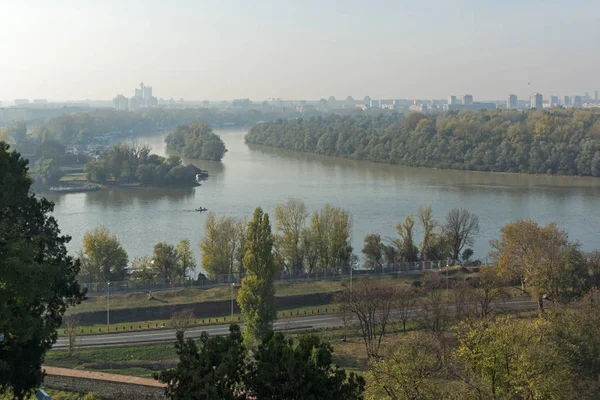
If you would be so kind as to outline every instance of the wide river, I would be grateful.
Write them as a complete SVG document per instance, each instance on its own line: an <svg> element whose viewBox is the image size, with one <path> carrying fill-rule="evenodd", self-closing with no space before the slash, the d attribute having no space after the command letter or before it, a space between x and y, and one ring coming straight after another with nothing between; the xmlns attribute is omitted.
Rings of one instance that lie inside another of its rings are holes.
<svg viewBox="0 0 600 400"><path fill-rule="evenodd" d="M312 212L328 202L346 209L353 214L354 228L352 242L356 253L360 255L364 235L377 231L384 237L394 237L396 223L411 214L416 215L420 206L431 205L437 220L442 221L449 210L462 206L479 216L481 231L474 246L476 256L484 261L489 251L489 240L499 236L500 228L508 222L521 218L529 218L542 223L554 221L569 232L570 239L579 241L585 251L598 247L600 234L596 224L600 219L600 179L468 172L404 167L347 160L244 144L245 130L218 130L229 151L221 163L199 162L194 164L209 171L211 177L198 188L175 189L153 188L123 188L88 193L47 196L56 203L54 214L63 233L73 236L70 251L80 250L85 231L104 225L117 235L131 258L151 254L154 244L161 241L176 243L185 237L191 240L200 264L197 244L203 233L206 213L195 213L194 209L203 205L216 214L249 217L258 205L271 214L276 205L292 198L303 200ZM164 134L135 139L141 143L148 143L158 155L165 155Z"/></svg>

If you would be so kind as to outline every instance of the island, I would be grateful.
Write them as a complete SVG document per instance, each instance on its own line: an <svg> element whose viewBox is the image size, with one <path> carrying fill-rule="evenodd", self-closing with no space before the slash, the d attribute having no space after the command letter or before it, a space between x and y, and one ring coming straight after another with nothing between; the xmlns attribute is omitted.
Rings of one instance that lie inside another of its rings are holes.
<svg viewBox="0 0 600 400"><path fill-rule="evenodd" d="M201 180L208 177L208 173L191 164L184 166L180 157L176 156L162 157L151 153L151 149L148 145L128 144L121 144L115 145L104 151L97 157L84 165L87 181L102 184L109 184L121 186L198 186Z"/></svg>
<svg viewBox="0 0 600 400"><path fill-rule="evenodd" d="M552 109L519 111L511 110L450 111L440 114L381 115L345 116L333 115L326 117L280 120L255 124L245 138L247 143L264 145L305 152L376 162L409 166L464 170L499 172L588 176L600 177L600 109L572 109L554 108Z"/></svg>
<svg viewBox="0 0 600 400"><path fill-rule="evenodd" d="M198 160L220 161L227 150L224 143L220 137L213 132L209 124L202 122L199 122L188 125L177 125L165 139L168 151L177 153L187 158Z"/></svg>

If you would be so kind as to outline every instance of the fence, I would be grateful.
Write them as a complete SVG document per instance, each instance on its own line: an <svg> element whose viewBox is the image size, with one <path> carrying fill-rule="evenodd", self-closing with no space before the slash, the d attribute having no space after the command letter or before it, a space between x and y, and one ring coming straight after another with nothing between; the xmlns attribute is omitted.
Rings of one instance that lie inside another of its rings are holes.
<svg viewBox="0 0 600 400"><path fill-rule="evenodd" d="M417 274L442 268L448 265L456 265L457 263L451 260L440 260L436 261L430 261L408 262L389 265L385 265L377 269L362 269L343 267L314 271L310 273L305 271L281 271L276 275L275 283L330 280L337 280L350 279L351 276L355 277L412 274ZM160 279L150 280L133 280L110 282L81 282L81 286L88 289L88 295L105 295L110 286L110 294L117 293L159 291L189 288L198 288L205 289L240 284L245 274L234 273L230 274L220 275L213 279L208 279L200 276L198 280L190 280L170 283Z"/></svg>

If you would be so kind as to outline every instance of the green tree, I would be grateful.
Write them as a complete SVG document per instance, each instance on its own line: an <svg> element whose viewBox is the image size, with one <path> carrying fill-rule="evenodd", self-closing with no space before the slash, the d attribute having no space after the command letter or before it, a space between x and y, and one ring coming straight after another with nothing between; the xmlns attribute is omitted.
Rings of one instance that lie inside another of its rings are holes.
<svg viewBox="0 0 600 400"><path fill-rule="evenodd" d="M344 209L326 204L321 210L314 213L311 219L310 229L311 231L310 235L317 255L317 266L324 271L341 267L349 268L352 255L352 248L350 241L352 230L352 222L351 215Z"/></svg>
<svg viewBox="0 0 600 400"><path fill-rule="evenodd" d="M242 281L242 286L239 291L237 301L245 319L244 336L247 345L252 347L259 343L261 338L272 329L273 320L276 319L274 279L277 271L273 258L273 238L268 215L260 207L255 209L252 221L248 223L246 242L246 253L243 260L243 264L247 275Z"/></svg>
<svg viewBox="0 0 600 400"><path fill-rule="evenodd" d="M171 284L178 275L178 271L179 261L177 249L172 245L165 242L160 242L155 245L151 263L155 272L160 278L164 279L167 284Z"/></svg>
<svg viewBox="0 0 600 400"><path fill-rule="evenodd" d="M242 260L244 254L245 232L245 225L244 220L225 216L217 219L213 212L209 213L205 222L205 232L199 243L199 248L202 254L201 263L202 267L208 274L210 278L214 280L224 275L232 276L235 273L241 273L243 269Z"/></svg>
<svg viewBox="0 0 600 400"><path fill-rule="evenodd" d="M414 242L414 220L412 216L407 216L404 223L400 222L397 225L397 232L401 239L401 243L399 248L399 252L404 260L408 262L414 262L418 260L418 249Z"/></svg>
<svg viewBox="0 0 600 400"><path fill-rule="evenodd" d="M215 399L231 400L246 398L239 390L243 378L246 354L241 333L238 325L230 325L229 336L216 336L211 338L206 332L202 332L200 339L197 343L192 339L185 340L183 332L178 332L175 346L179 361L176 367L157 373L153 377L167 385L165 392L167 398L175 400L194 400Z"/></svg>
<svg viewBox="0 0 600 400"><path fill-rule="evenodd" d="M390 350L388 356L381 360L374 360L370 363L368 372L365 374L367 399L378 399L387 398L395 400L408 400L445 398L443 388L443 380L446 376L446 350L439 338L430 333L417 332L408 334L397 341Z"/></svg>
<svg viewBox="0 0 600 400"><path fill-rule="evenodd" d="M548 323L540 318L534 321L520 320L511 317L503 317L493 321L482 321L476 324L463 327L458 336L459 346L456 352L457 359L464 363L467 371L471 371L479 380L479 392L487 393L493 398L506 398L535 399L539 398L566 399L572 398L574 375L567 359L563 357L558 347L548 333Z"/></svg>
<svg viewBox="0 0 600 400"><path fill-rule="evenodd" d="M227 150L224 143L220 137L212 132L212 130L208 124L204 122L197 122L190 125L177 125L165 139L167 150L181 153L186 157L201 160L220 161Z"/></svg>
<svg viewBox="0 0 600 400"><path fill-rule="evenodd" d="M129 278L130 281L149 281L154 279L157 275L153 267L151 257L146 256L142 257L138 257L133 259L131 268L131 272Z"/></svg>
<svg viewBox="0 0 600 400"><path fill-rule="evenodd" d="M9 151L8 145L0 142L0 333L4 336L0 341L0 394L8 392L18 399L23 399L41 384L43 376L41 369L45 354L57 340L57 331L67 307L79 303L85 297L76 280L80 263L67 255L66 245L71 239L67 236L61 236L56 220L51 215L54 205L45 199L37 199L30 190L31 184L27 169L27 162L18 153Z"/></svg>
<svg viewBox="0 0 600 400"><path fill-rule="evenodd" d="M383 258L384 245L382 244L380 235L376 233L372 233L367 235L364 240L364 244L362 252L365 256L365 267L373 269L380 270L382 266Z"/></svg>
<svg viewBox="0 0 600 400"><path fill-rule="evenodd" d="M249 364L249 369L244 379L250 397L259 399L272 400L286 399L293 400L313 399L354 400L362 399L362 394L364 390L364 379L352 373L347 377L346 371L337 367L332 367L332 356L333 348L329 343L323 342L317 335L304 335L299 338L297 346L292 339L286 339L282 333L275 333L271 332L263 339L254 356L254 362Z"/></svg>
<svg viewBox="0 0 600 400"><path fill-rule="evenodd" d="M27 135L27 128L26 124L24 120L18 120L20 121L15 121L10 124L7 129L8 133L15 141L18 144L25 140Z"/></svg>
<svg viewBox="0 0 600 400"><path fill-rule="evenodd" d="M177 265L176 269L179 276L184 282L186 278L188 273L194 271L196 267L196 262L195 257L192 251L191 252L190 242L187 238L178 243L176 247Z"/></svg>
<svg viewBox="0 0 600 400"><path fill-rule="evenodd" d="M577 245L569 242L567 233L557 227L555 223L550 223L545 226L540 226L535 222L527 220L521 220L504 225L500 239L491 241L493 250L491 254L500 274L509 279L517 279L521 281L523 289L528 288L532 291L532 295L537 299L540 312L544 309L543 300L545 298L553 302L567 302L586 293L590 284L587 264Z"/></svg>
<svg viewBox="0 0 600 400"><path fill-rule="evenodd" d="M100 227L87 232L83 238L83 254L85 259L84 263L89 266L89 271L93 271L97 274L96 279L104 281L121 281L126 279L127 273L128 256L115 235L111 234L106 227Z"/></svg>
<svg viewBox="0 0 600 400"><path fill-rule="evenodd" d="M301 249L302 230L304 227L308 212L304 203L299 200L288 200L286 203L277 205L275 210L276 226L276 231L281 235L279 240L283 255L284 262L288 270L293 271L301 271L304 267L304 258Z"/></svg>
<svg viewBox="0 0 600 400"><path fill-rule="evenodd" d="M589 273L591 278L593 287L600 290L600 251L595 250L590 252L585 255Z"/></svg>
<svg viewBox="0 0 600 400"><path fill-rule="evenodd" d="M421 207L419 211L419 215L418 217L422 227L423 231L423 239L421 243L420 250L421 258L425 261L434 259L436 258L432 258L434 252L432 248L435 234L434 231L438 223L433 219L432 209L430 205L426 207Z"/></svg>
<svg viewBox="0 0 600 400"><path fill-rule="evenodd" d="M64 174L58 165L55 159L51 158L41 158L36 161L35 167L32 170L33 175L35 183L39 186L45 187L49 187L58 184L60 179Z"/></svg>

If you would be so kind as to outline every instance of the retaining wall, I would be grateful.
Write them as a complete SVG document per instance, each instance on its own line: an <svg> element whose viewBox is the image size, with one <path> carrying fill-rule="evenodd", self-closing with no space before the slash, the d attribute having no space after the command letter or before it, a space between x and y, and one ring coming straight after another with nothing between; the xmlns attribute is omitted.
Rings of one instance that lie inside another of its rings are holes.
<svg viewBox="0 0 600 400"><path fill-rule="evenodd" d="M208 301L189 304L180 304L176 305L164 304L153 306L110 310L110 323L116 323L145 321L163 319L169 319L174 311L178 311L189 308L193 309L196 317L201 318L228 316L231 312L231 300L225 300L223 301ZM325 305L331 303L336 293L335 292L276 297L276 306L278 310L283 310L304 307ZM80 325L89 325L106 323L107 314L105 310L99 311L79 313L73 315L78 318ZM239 313L239 308L236 301L234 304L234 312ZM157 302L160 300L149 300L149 302Z"/></svg>
<svg viewBox="0 0 600 400"><path fill-rule="evenodd" d="M63 391L83 393L83 394L92 393L103 399L153 400L162 400L167 398L164 395L164 385L152 379L139 378L135 377L97 372L85 371L51 367L45 367L46 375L44 379L44 386L50 388Z"/></svg>

